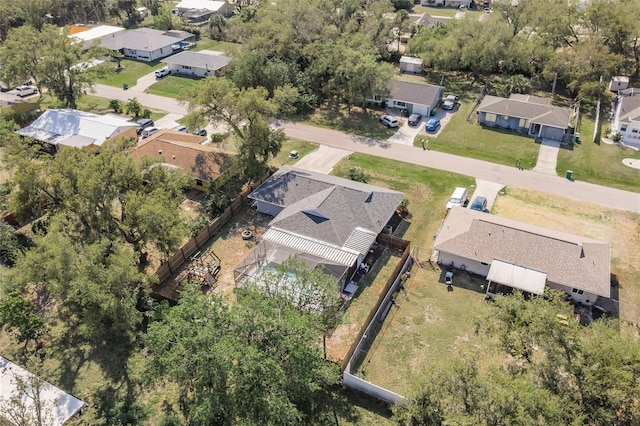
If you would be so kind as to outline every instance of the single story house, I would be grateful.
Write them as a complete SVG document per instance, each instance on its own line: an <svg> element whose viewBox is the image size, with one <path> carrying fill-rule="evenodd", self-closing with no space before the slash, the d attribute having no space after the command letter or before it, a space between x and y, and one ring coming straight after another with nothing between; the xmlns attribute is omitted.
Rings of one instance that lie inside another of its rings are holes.
<svg viewBox="0 0 640 426"><path fill-rule="evenodd" d="M207 141L205 137L163 128L146 139L132 151L131 155L135 160L144 157L162 157L163 165L180 168L193 177L192 188L206 191L210 184L216 180L228 167L231 160L231 156L208 145L201 144Z"/></svg>
<svg viewBox="0 0 640 426"><path fill-rule="evenodd" d="M376 96L372 99L367 99L367 102L379 105L385 103L387 107L407 110L410 114L415 113L429 117L441 100L444 92L444 87L427 84L416 83L394 80L389 83L387 95L384 97Z"/></svg>
<svg viewBox="0 0 640 426"><path fill-rule="evenodd" d="M640 150L640 94L633 96L618 96L613 119L612 129L619 133L621 138L620 142L627 146L633 147Z"/></svg>
<svg viewBox="0 0 640 426"><path fill-rule="evenodd" d="M37 380L35 375L0 355L0 424L13 424L10 418L4 417L8 412L9 404L16 399L21 402L21 408L28 417L35 419L38 410L42 411L43 424L52 425L62 425L78 413L86 405L83 401L47 382ZM30 386L41 382L39 389L40 407L36 407L33 391ZM18 385L20 381L27 386L27 391Z"/></svg>
<svg viewBox="0 0 640 426"><path fill-rule="evenodd" d="M438 27L443 25L452 18L448 17L436 16L432 16L426 13L422 13L424 14L418 16L410 19L415 19L414 25L418 27L418 29L423 26L431 28L432 27Z"/></svg>
<svg viewBox="0 0 640 426"><path fill-rule="evenodd" d="M196 39L193 34L183 31L169 30L171 31L162 31L149 28L140 28L133 30L112 34L101 38L101 44L111 50L121 52L125 57L148 62L154 61L170 55L183 48L191 40Z"/></svg>
<svg viewBox="0 0 640 426"><path fill-rule="evenodd" d="M493 96L485 96L477 109L478 121L482 125L509 129L528 134L533 137L563 141L570 137L573 131L570 127L570 121L572 114L572 109L549 105L547 99L529 95L511 94L510 98L505 98Z"/></svg>
<svg viewBox="0 0 640 426"><path fill-rule="evenodd" d="M105 25L101 25L93 27L81 25L77 25L73 26L70 26L70 35L67 36L74 43L82 43L83 50L87 50L95 44L99 43L102 38L111 35L119 33L124 31L124 28L115 26Z"/></svg>
<svg viewBox="0 0 640 426"><path fill-rule="evenodd" d="M452 208L443 222L432 246L438 252L438 263L461 269L486 277L489 282L488 294L496 293L496 287L502 286L535 294L542 294L545 285L565 292L572 300L591 306L599 296L610 298L610 269L611 253L610 244L575 235L557 231L465 208Z"/></svg>
<svg viewBox="0 0 640 426"><path fill-rule="evenodd" d="M258 211L273 217L261 241L247 257L235 269L234 274L237 284L260 273L261 268L279 264L291 256L303 261L311 268L322 267L326 273L334 275L341 290L361 265L377 238L394 214L404 196L401 192L310 171L284 166L268 179L248 197L254 201Z"/></svg>
<svg viewBox="0 0 640 426"><path fill-rule="evenodd" d="M628 88L630 79L626 76L614 76L609 83L608 88L610 91L617 92Z"/></svg>
<svg viewBox="0 0 640 426"><path fill-rule="evenodd" d="M222 55L222 52L203 50L198 52L188 51L184 51L163 59L162 62L167 63L169 70L173 73L191 76L203 77L215 75L217 71L226 66L231 60L229 57Z"/></svg>
<svg viewBox="0 0 640 426"><path fill-rule="evenodd" d="M57 150L61 146L67 146L79 148L98 148L107 141L119 138L126 138L137 139L136 123L122 119L109 116L104 116L82 111L70 109L49 109L28 126L16 131L19 135L54 146Z"/></svg>
<svg viewBox="0 0 640 426"><path fill-rule="evenodd" d="M234 12L234 6L225 1L205 0L182 0L176 5L174 10L176 11L177 15L182 16L191 11L198 11L208 13L207 20L212 14L217 13L226 17L231 16Z"/></svg>
<svg viewBox="0 0 640 426"><path fill-rule="evenodd" d="M422 73L423 69L423 63L422 59L413 57L406 56L402 56L400 60L400 68L401 72L408 73L418 74Z"/></svg>

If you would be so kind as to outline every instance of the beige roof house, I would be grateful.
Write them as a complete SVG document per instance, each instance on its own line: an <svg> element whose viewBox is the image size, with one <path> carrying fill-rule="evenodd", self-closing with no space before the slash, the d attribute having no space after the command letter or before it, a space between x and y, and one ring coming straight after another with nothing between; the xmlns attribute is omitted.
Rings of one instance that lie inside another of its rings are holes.
<svg viewBox="0 0 640 426"><path fill-rule="evenodd" d="M460 262L464 262L467 269L487 276L495 266L494 275L504 274L505 270L531 279L531 288L535 287L544 273L548 285L553 287L552 283L562 287L605 297L610 297L610 244L576 235L557 231L465 208L453 208L445 219L433 245L443 258L448 259L456 258Z"/></svg>

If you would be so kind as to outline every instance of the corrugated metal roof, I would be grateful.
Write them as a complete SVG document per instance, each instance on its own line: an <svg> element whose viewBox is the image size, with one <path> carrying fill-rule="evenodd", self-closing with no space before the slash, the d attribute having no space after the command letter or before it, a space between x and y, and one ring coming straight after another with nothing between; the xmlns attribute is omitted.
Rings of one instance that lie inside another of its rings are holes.
<svg viewBox="0 0 640 426"><path fill-rule="evenodd" d="M306 238L272 227L263 234L263 239L306 253L314 255L343 265L350 266L356 262L358 255L356 252L349 251L333 246L328 245L319 241Z"/></svg>
<svg viewBox="0 0 640 426"><path fill-rule="evenodd" d="M530 293L539 295L543 293L546 284L547 274L545 273L499 260L493 260L489 272L486 278L489 281L498 283Z"/></svg>
<svg viewBox="0 0 640 426"><path fill-rule="evenodd" d="M344 245L344 248L350 249L358 252L364 254L366 254L375 240L377 236L376 234L363 228L357 227L352 233Z"/></svg>

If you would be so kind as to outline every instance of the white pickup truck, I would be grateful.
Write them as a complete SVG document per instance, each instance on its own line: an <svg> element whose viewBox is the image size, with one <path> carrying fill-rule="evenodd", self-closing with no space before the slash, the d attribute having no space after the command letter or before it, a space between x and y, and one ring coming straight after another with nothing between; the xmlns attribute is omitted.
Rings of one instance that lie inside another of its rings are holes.
<svg viewBox="0 0 640 426"><path fill-rule="evenodd" d="M34 95L38 93L38 89L34 86L22 85L24 86L19 86L14 89L14 93L18 96L20 97L24 97Z"/></svg>

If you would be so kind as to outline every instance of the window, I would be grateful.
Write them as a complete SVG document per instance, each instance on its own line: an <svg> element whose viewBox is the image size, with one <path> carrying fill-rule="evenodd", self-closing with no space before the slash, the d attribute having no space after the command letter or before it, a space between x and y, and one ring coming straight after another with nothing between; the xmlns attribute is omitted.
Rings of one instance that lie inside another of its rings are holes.
<svg viewBox="0 0 640 426"><path fill-rule="evenodd" d="M401 107L406 107L406 103L402 101L395 101L395 105Z"/></svg>
<svg viewBox="0 0 640 426"><path fill-rule="evenodd" d="M497 117L496 114L490 113L485 113L485 121L490 122L495 122Z"/></svg>
<svg viewBox="0 0 640 426"><path fill-rule="evenodd" d="M480 262L481 265L488 266L489 264L484 262Z"/></svg>
<svg viewBox="0 0 640 426"><path fill-rule="evenodd" d="M622 124L624 125L621 125L620 131L623 132L625 132L627 129L627 124Z"/></svg>
<svg viewBox="0 0 640 426"><path fill-rule="evenodd" d="M575 289L576 288L572 289L572 293L583 294L584 292L583 290Z"/></svg>
<svg viewBox="0 0 640 426"><path fill-rule="evenodd" d="M632 131L630 132L634 133L638 133L639 130L637 129L632 129Z"/></svg>
<svg viewBox="0 0 640 426"><path fill-rule="evenodd" d="M529 120L527 119L521 118L519 121L519 127L522 128L528 128L529 126Z"/></svg>

